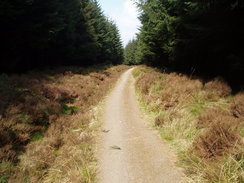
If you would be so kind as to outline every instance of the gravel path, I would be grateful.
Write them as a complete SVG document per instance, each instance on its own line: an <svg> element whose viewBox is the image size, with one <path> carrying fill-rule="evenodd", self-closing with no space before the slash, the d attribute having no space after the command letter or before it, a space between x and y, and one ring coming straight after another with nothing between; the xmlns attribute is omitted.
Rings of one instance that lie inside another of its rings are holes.
<svg viewBox="0 0 244 183"><path fill-rule="evenodd" d="M103 119L102 134L99 141L98 150L99 168L98 177L100 183L180 183L183 179L183 174L181 169L177 168L174 164L176 158L169 148L162 140L156 131L152 130L147 122L143 118L138 105L136 98L134 84L134 79L131 74L133 68L125 72L118 81L116 86L107 98L104 108L103 115Z"/></svg>

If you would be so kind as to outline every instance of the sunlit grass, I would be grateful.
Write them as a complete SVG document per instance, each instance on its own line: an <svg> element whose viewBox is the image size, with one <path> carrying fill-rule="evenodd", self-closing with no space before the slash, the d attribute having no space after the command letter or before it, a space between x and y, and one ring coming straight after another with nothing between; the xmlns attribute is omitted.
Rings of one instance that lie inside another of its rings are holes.
<svg viewBox="0 0 244 183"><path fill-rule="evenodd" d="M192 80L183 75L178 75L175 73L170 74L160 73L153 69L142 65L133 71L133 76L137 79L136 86L137 95L141 108L145 113L148 120L157 129L164 140L168 142L178 155L180 162L180 166L184 167L188 177L187 182L196 183L207 183L211 182L216 183L238 183L243 182L244 173L243 168L243 145L239 140L244 128L237 128L233 127L233 130L237 130L233 137L227 133L225 138L218 138L219 141L223 141L227 145L226 154L211 160L200 157L195 148L196 144L201 138L205 138L205 134L215 138L219 130L223 130L223 134L229 132L225 131L230 123L237 125L241 123L231 116L230 105L235 97L229 96L230 88L222 81L215 80L210 82L205 88L199 80ZM231 107L236 110L237 115L241 115L243 103L240 101L244 98L237 98L238 108ZM203 115L208 115L204 119L211 120L205 122L207 126L199 126L199 118ZM226 138L235 138L238 143L234 148ZM217 122L219 129L214 129L208 128ZM232 121L227 122L227 126L222 125L222 120L228 120L229 119ZM203 151L209 151L201 147ZM219 92L219 88L224 90ZM216 87L213 83L217 83ZM238 130L240 129L240 134Z"/></svg>
<svg viewBox="0 0 244 183"><path fill-rule="evenodd" d="M101 67L90 68L58 68L54 71L49 71L9 77L4 75L1 79L7 80L4 86L0 86L0 94L6 93L6 90L11 90L6 101L0 103L0 108L3 104L6 107L5 116L1 117L0 131L1 139L4 139L3 145L0 149L0 158L7 159L0 164L0 183L8 182L33 183L68 183L72 182L91 183L96 181L96 161L94 153L94 145L99 125L98 118L99 104L114 85L121 73L125 71L129 67L125 66ZM15 87L20 88L26 88L23 90L15 90ZM16 91L19 95L15 95Z"/></svg>

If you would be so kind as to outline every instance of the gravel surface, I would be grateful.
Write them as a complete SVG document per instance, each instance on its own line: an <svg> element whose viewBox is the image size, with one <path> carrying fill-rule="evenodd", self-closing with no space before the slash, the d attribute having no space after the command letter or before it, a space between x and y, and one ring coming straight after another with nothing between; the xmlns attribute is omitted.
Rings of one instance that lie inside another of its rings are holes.
<svg viewBox="0 0 244 183"><path fill-rule="evenodd" d="M134 83L134 79L131 74L133 68L124 72L112 92L107 97L103 112L103 118L102 116L103 123L99 140L98 151L97 153L99 161L98 179L100 183L178 183L183 182L184 176L182 169L175 166L176 156L172 153L167 144L164 143L157 132L150 127L150 124L143 119L143 115L139 109L139 106L136 97Z"/></svg>

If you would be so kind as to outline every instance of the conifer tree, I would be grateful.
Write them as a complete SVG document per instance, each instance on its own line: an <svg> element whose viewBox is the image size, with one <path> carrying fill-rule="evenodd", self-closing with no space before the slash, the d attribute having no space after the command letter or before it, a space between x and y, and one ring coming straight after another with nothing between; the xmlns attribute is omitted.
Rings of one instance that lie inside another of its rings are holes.
<svg viewBox="0 0 244 183"><path fill-rule="evenodd" d="M90 65L100 63L121 63L122 59L122 46L118 30L115 25L106 18L99 5L95 0L43 0L15 0L11 1L3 0L0 3L0 22L3 28L1 29L0 36L1 41L0 44L1 51L0 58L0 70L3 72L17 72L40 67L64 65Z"/></svg>
<svg viewBox="0 0 244 183"><path fill-rule="evenodd" d="M243 34L244 30L244 2L237 0L230 1L226 0L218 0L214 1L208 0L204 1L196 0L139 0L137 4L141 12L139 18L142 24L138 38L142 41L138 46L142 54L140 58L143 63L160 67L167 67L171 69L192 74L197 74L203 76L213 77L219 75L224 77L228 80L237 81L243 77L244 69L244 52L243 47L240 46L244 40Z"/></svg>

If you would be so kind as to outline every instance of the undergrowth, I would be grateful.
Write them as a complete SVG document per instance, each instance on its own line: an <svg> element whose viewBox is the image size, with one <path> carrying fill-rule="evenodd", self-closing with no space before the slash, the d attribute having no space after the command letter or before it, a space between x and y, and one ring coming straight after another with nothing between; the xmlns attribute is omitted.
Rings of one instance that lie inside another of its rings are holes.
<svg viewBox="0 0 244 183"><path fill-rule="evenodd" d="M141 106L145 111L149 119L160 133L163 139L169 142L173 148L178 154L181 166L185 168L187 177L189 177L188 182L197 182L201 183L205 182L218 183L239 183L244 182L244 138L243 134L244 128L244 93L241 92L236 95L231 95L231 89L220 77L206 83L198 79L191 78L180 73L166 73L156 69L144 66L139 66L132 72L136 80L136 87Z"/></svg>
<svg viewBox="0 0 244 183"><path fill-rule="evenodd" d="M129 67L124 66L115 66L117 67L70 68L66 67L40 72L35 71L20 75L0 75L0 183L57 183L61 182L84 183L90 183L95 181L95 159L93 153L94 134L93 111L94 106L98 104L123 71Z"/></svg>

